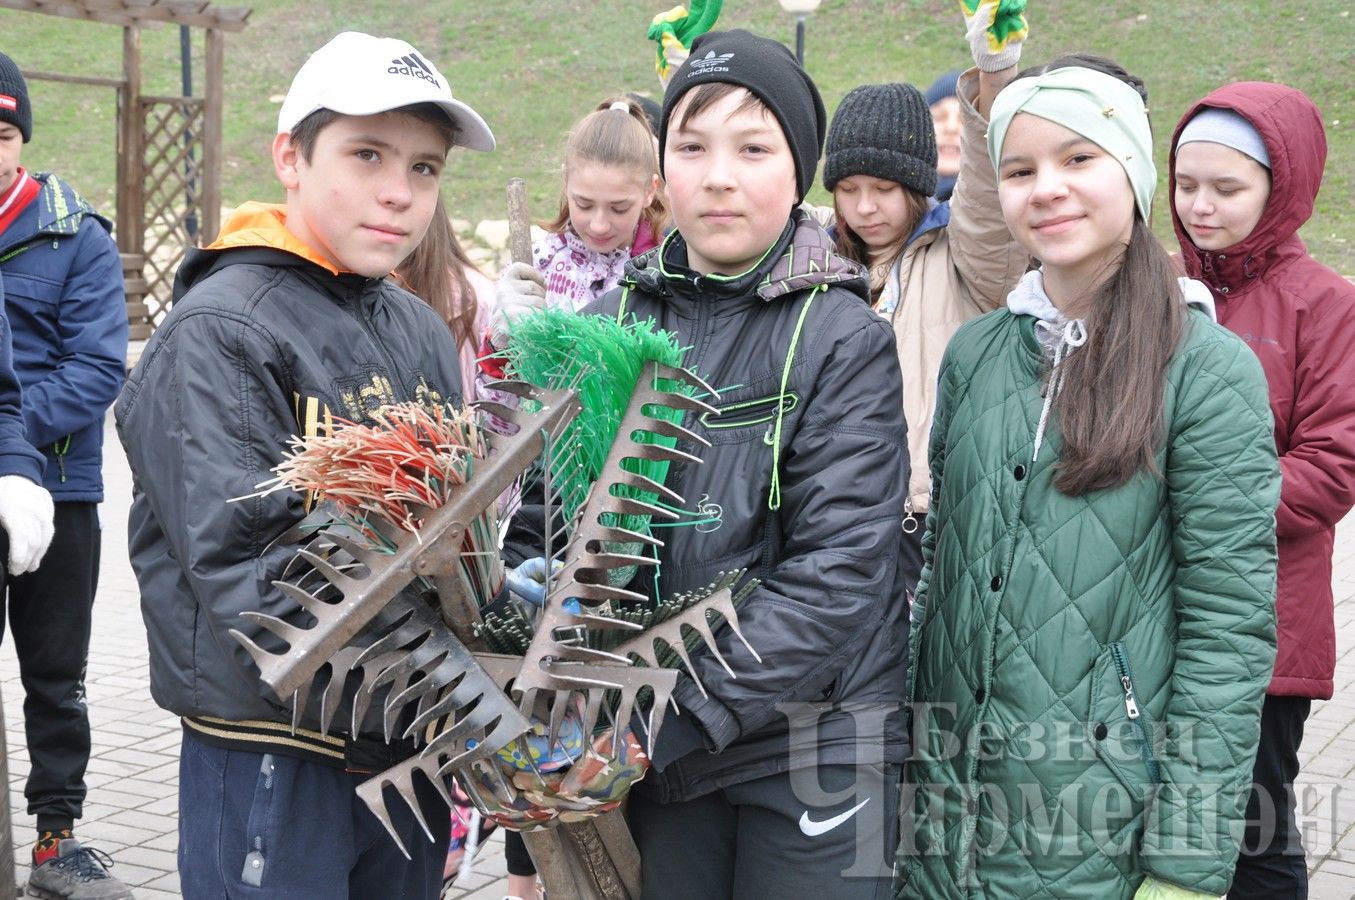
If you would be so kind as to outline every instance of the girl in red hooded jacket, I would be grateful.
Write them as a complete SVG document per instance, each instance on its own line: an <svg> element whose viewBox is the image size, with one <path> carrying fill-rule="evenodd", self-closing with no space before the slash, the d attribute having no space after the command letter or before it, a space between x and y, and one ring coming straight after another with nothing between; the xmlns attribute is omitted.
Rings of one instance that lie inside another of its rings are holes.
<svg viewBox="0 0 1355 900"><path fill-rule="evenodd" d="M1277 514L1278 564L1278 657L1265 702L1246 832L1230 898L1307 898L1307 877L1300 832L1296 829L1293 781L1299 770L1297 752L1312 700L1332 697L1335 660L1332 559L1335 526L1355 504L1355 330L1355 285L1311 257L1296 232L1310 217L1323 174L1327 146L1320 112L1308 97L1291 87L1261 82L1238 82L1218 89L1195 104L1179 122L1172 143L1173 220L1188 274L1210 286L1219 322L1242 337L1259 357L1267 376L1282 474L1281 502Z"/></svg>

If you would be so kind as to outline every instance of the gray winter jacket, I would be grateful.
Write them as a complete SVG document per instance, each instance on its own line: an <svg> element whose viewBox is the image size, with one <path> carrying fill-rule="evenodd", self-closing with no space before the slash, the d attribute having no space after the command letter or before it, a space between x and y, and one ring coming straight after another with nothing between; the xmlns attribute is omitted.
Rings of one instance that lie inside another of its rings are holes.
<svg viewBox="0 0 1355 900"><path fill-rule="evenodd" d="M831 241L816 222L797 210L781 239L754 270L734 278L698 275L685 267L686 245L675 232L658 248L631 261L622 286L587 309L602 314L651 318L690 348L683 363L719 390L720 415L687 423L712 443L700 464L675 468L667 480L691 508L719 518L714 526L665 528L657 590L665 596L708 584L724 571L745 569L762 583L740 608L741 631L762 659L757 662L727 628L717 632L720 647L736 678L704 650L693 659L708 696L684 675L675 693L682 715L668 715L654 756L656 772L644 783L661 800L684 800L773 773L825 764L899 763L909 747L902 715L908 623L907 606L897 564L909 470L899 371L890 324L871 312L863 270L833 253ZM780 508L770 509L774 462L779 470ZM646 574L631 587L655 593L654 578Z"/></svg>

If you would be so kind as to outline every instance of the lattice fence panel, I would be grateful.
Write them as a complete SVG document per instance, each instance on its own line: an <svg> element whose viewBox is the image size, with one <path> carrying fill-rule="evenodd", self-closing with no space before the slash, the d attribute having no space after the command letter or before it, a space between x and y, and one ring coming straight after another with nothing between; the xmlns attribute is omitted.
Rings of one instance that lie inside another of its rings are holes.
<svg viewBox="0 0 1355 900"><path fill-rule="evenodd" d="M201 98L141 98L143 128L145 225L144 275L148 291L145 301L151 321L158 324L168 310L175 273L187 249L196 243L196 234L190 233L190 223L202 222L203 156L201 145L206 106Z"/></svg>

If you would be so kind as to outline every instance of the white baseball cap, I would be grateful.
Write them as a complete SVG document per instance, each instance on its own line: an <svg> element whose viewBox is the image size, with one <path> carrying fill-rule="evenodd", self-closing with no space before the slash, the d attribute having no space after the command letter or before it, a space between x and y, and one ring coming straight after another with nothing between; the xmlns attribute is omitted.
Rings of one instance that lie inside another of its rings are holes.
<svg viewBox="0 0 1355 900"><path fill-rule="evenodd" d="M278 133L290 132L303 118L320 109L356 116L373 115L414 104L431 103L441 107L457 127L456 145L485 152L495 148L495 138L483 118L468 105L454 98L446 78L408 42L393 38L381 38L358 32L343 32L309 56L294 77L279 114Z"/></svg>

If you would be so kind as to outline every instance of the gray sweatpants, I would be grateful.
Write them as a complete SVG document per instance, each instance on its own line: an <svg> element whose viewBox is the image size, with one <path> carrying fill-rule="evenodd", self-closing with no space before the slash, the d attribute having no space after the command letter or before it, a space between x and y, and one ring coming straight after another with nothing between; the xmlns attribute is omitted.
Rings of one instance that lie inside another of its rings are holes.
<svg viewBox="0 0 1355 900"><path fill-rule="evenodd" d="M821 900L875 900L889 897L892 865L899 835L900 765L862 766L830 765L774 775L723 789L693 800L662 805L632 792L627 816L642 856L643 900L693 900L803 897Z"/></svg>

